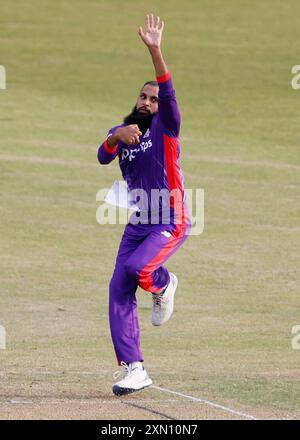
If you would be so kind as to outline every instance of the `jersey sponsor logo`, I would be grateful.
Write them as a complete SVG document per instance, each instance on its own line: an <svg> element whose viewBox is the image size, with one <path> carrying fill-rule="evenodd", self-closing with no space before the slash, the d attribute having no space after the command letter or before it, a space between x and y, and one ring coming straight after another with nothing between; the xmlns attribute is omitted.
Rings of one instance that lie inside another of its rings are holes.
<svg viewBox="0 0 300 440"><path fill-rule="evenodd" d="M152 147L152 142L150 138L148 141L142 142L138 148L123 148L122 151L121 159L122 161L128 159L130 163L133 159L135 159L138 153L141 152L145 153L146 150Z"/></svg>
<svg viewBox="0 0 300 440"><path fill-rule="evenodd" d="M149 127L143 137L144 138L148 138L150 136L150 132Z"/></svg>
<svg viewBox="0 0 300 440"><path fill-rule="evenodd" d="M140 147L143 152L145 152L147 149L152 147L152 142L150 138L149 141L143 142L141 142Z"/></svg>

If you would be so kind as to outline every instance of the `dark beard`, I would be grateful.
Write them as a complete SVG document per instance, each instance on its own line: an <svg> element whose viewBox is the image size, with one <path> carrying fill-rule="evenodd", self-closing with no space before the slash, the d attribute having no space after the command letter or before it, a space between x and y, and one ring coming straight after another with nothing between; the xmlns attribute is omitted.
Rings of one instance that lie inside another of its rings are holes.
<svg viewBox="0 0 300 440"><path fill-rule="evenodd" d="M143 135L146 133L147 129L149 129L151 125L152 120L155 115L155 113L151 114L151 113L148 114L140 113L135 106L130 114L125 117L123 121L125 125L137 124L139 128Z"/></svg>

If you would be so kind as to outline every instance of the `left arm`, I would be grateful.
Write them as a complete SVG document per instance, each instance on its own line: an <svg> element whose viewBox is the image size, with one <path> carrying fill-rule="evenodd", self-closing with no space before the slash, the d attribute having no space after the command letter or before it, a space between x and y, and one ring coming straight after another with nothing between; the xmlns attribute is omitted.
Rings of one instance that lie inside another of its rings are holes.
<svg viewBox="0 0 300 440"><path fill-rule="evenodd" d="M139 34L142 40L148 48L150 53L155 70L157 79L159 86L159 100L158 113L168 133L173 137L178 137L180 128L180 114L175 94L175 91L172 84L171 77L161 51L161 43L162 33L164 26L164 22L160 22L160 18L156 17L156 24L154 27L154 21L153 14L146 16L146 30L145 34L141 26L139 29Z"/></svg>

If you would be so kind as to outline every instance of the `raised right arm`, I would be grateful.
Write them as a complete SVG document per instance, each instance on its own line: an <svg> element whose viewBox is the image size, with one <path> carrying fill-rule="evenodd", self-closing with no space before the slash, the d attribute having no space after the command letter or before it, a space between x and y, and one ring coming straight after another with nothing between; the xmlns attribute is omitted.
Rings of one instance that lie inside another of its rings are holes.
<svg viewBox="0 0 300 440"><path fill-rule="evenodd" d="M172 84L171 76L161 51L161 42L164 25L164 21L160 23L160 18L156 17L156 25L153 14L151 14L146 16L146 29L144 33L142 26L139 29L139 34L142 40L147 47L151 55L159 87L159 95L158 114L168 135L172 137L179 137L180 123L181 118L176 98L175 91Z"/></svg>

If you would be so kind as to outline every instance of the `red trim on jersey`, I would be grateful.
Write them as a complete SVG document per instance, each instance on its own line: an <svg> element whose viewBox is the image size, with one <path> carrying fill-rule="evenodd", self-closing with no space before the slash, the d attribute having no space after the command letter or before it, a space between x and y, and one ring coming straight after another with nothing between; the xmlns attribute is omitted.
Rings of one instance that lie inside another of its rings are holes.
<svg viewBox="0 0 300 440"><path fill-rule="evenodd" d="M167 72L167 73L161 76L157 76L157 81L158 83L162 83L166 82L171 79L171 75L170 72Z"/></svg>
<svg viewBox="0 0 300 440"><path fill-rule="evenodd" d="M173 138L168 136L164 134L163 136L165 153L166 169L167 178L170 192L173 190L178 190L181 192L181 196L183 196L183 191L179 165L178 160L178 138ZM174 209L174 198L171 198L170 203L170 207Z"/></svg>
<svg viewBox="0 0 300 440"><path fill-rule="evenodd" d="M107 153L112 154L114 154L116 151L118 147L118 143L117 145L113 147L109 147L107 141L107 140L103 143L104 149L105 149Z"/></svg>

